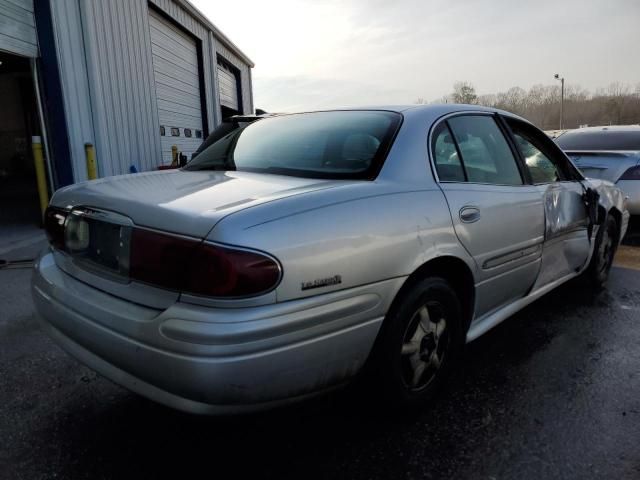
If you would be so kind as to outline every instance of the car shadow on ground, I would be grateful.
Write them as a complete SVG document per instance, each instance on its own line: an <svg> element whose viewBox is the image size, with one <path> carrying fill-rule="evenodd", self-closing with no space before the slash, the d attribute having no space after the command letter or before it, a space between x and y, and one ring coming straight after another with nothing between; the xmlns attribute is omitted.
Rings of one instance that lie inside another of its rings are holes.
<svg viewBox="0 0 640 480"><path fill-rule="evenodd" d="M595 375L584 361L602 349L598 335L599 318L608 313L619 298L606 291L594 295L575 280L544 297L467 346L457 373L429 407L415 414L388 411L358 388L349 388L294 406L259 414L225 418L200 417L176 412L124 391L109 398L100 398L100 391L71 400L41 425L41 438L58 438L57 443L39 446L57 459L54 469L61 478L187 478L197 473L214 478L257 476L264 478L400 478L404 477L451 478L473 478L518 472L525 479L528 465L521 443L537 437L548 444L563 436L564 422L554 422L553 411L561 409L584 389L584 379ZM571 445L538 452L540 465L550 464ZM622 296L636 293L623 290Z"/></svg>

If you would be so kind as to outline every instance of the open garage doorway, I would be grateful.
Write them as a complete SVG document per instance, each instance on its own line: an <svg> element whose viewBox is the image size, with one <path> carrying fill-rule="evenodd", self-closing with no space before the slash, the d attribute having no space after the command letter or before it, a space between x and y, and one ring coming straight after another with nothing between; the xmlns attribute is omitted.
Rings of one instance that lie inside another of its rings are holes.
<svg viewBox="0 0 640 480"><path fill-rule="evenodd" d="M46 200L50 189L45 179L43 191L39 194L33 148L33 139L37 142L42 133L32 69L32 59L0 51L0 259L2 252L43 234L40 229L42 216L40 200L40 194ZM46 178L46 167L41 170L41 177Z"/></svg>

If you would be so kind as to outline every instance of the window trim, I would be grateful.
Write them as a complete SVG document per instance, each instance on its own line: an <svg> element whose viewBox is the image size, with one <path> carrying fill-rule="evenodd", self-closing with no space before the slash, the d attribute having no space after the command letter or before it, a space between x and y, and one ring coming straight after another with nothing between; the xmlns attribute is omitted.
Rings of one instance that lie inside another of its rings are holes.
<svg viewBox="0 0 640 480"><path fill-rule="evenodd" d="M454 146L462 171L464 179L463 182L457 181L441 181L447 183L469 183L466 168L462 159L461 153L452 131L447 121L445 120L436 124L433 129L433 134L442 125L444 125L444 129L450 136L453 141ZM429 142L429 147L430 151L435 152L435 143L438 137L434 137L432 133ZM434 172L436 176L436 180L440 182L439 177L437 174L437 164L434 153L433 156L433 164L435 169Z"/></svg>
<svg viewBox="0 0 640 480"><path fill-rule="evenodd" d="M554 142L535 126L519 118L500 115L506 127L507 127L512 140L517 149L523 165L533 186L580 182L585 179L578 169L574 166L568 157ZM533 129L539 138L540 137L543 149L539 149L535 144L534 146L551 161L565 178L558 181L535 183L532 178L527 166L525 158L517 145L514 132L509 123L509 121L518 123L524 126L524 129Z"/></svg>
<svg viewBox="0 0 640 480"><path fill-rule="evenodd" d="M529 170L526 164L526 160L517 144L514 134L505 116L498 113L496 113L496 120L502 129L505 136L509 144L513 154L516 159L522 177L528 185L534 185L534 183Z"/></svg>
<svg viewBox="0 0 640 480"><path fill-rule="evenodd" d="M499 113L492 111L475 111L462 111L454 112L441 116L433 122L429 130L427 142L428 150L427 154L434 179L438 184L454 184L481 185L505 187L522 187L531 186L528 177L523 174L519 158L512 150L512 146L510 142L514 140L500 127ZM453 134L447 120L461 116L487 116L492 118L505 139L513 156L522 180L522 184L506 184L468 181L464 161L459 150L458 143L454 137L452 137L465 175L465 182L450 180L440 180L437 171L433 149L433 134L438 126L444 121L451 135Z"/></svg>

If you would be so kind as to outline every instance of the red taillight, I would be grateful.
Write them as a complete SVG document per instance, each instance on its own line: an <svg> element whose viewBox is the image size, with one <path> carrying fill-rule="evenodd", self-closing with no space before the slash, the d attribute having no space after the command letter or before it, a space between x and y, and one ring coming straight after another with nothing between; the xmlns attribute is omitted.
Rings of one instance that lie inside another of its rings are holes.
<svg viewBox="0 0 640 480"><path fill-rule="evenodd" d="M629 168L629 169L626 170L619 180L640 180L640 165Z"/></svg>
<svg viewBox="0 0 640 480"><path fill-rule="evenodd" d="M221 297L245 297L267 292L276 286L280 278L280 269L278 263L272 258L261 253L206 243L199 241L142 229L134 228L132 233L129 275L132 279L158 286L197 295Z"/></svg>
<svg viewBox="0 0 640 480"><path fill-rule="evenodd" d="M44 226L49 242L55 247L59 249L64 249L64 241L65 223L68 215L67 211L50 206L46 209L44 217Z"/></svg>
<svg viewBox="0 0 640 480"><path fill-rule="evenodd" d="M196 247L202 241L164 234L157 232L138 228L134 228L131 233L129 274L130 278L161 287L179 291L184 284L185 272L188 262Z"/></svg>
<svg viewBox="0 0 640 480"><path fill-rule="evenodd" d="M255 295L269 291L276 286L280 278L280 269L278 263L270 257L254 251L242 250L204 243L195 250L191 259L184 288L188 292L200 295L230 297L242 297Z"/></svg>

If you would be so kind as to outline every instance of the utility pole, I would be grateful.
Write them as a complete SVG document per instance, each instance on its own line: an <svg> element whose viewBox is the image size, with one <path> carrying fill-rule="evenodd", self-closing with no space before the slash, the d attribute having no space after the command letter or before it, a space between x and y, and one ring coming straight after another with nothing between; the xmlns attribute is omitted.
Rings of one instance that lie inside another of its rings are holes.
<svg viewBox="0 0 640 480"><path fill-rule="evenodd" d="M560 81L561 83L561 92L560 113L560 130L564 129L563 128L563 115L564 93L564 81L565 81L564 77L560 77L560 75L556 73L554 76L555 79Z"/></svg>

